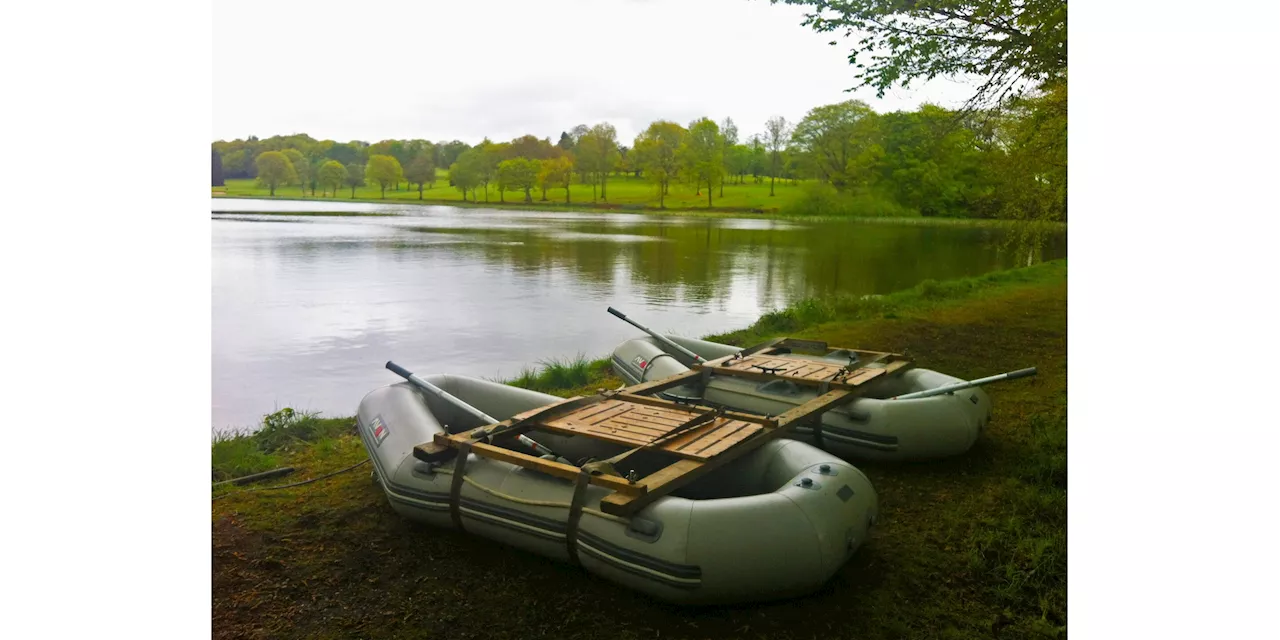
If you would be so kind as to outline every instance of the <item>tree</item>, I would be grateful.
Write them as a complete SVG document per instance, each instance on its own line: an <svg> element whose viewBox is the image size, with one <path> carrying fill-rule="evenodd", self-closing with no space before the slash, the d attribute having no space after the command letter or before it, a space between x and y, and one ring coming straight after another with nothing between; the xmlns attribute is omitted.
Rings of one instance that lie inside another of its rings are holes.
<svg viewBox="0 0 1280 640"><path fill-rule="evenodd" d="M311 197L315 197L315 191L319 183L319 170L327 160L324 153L332 144L331 141L321 141L316 145L309 149L306 155L306 161L308 165L307 177L307 181L310 187Z"/></svg>
<svg viewBox="0 0 1280 640"><path fill-rule="evenodd" d="M319 168L318 175L318 180L322 187L322 196L325 188L331 188L335 197L337 189L343 185L347 178L347 169L340 163L334 160L328 160Z"/></svg>
<svg viewBox="0 0 1280 640"><path fill-rule="evenodd" d="M447 167L455 163L460 155L464 152L470 149L470 146L463 142L456 140L446 143L442 142L435 145L436 161L437 166Z"/></svg>
<svg viewBox="0 0 1280 640"><path fill-rule="evenodd" d="M486 202L489 202L488 185L497 178L497 167L505 158L509 144L496 144L486 139L471 150L475 153L473 161L479 183L484 188L486 196Z"/></svg>
<svg viewBox="0 0 1280 640"><path fill-rule="evenodd" d="M254 163L257 171L258 182L268 187L270 191L269 195L274 196L275 188L282 184L290 184L297 178L294 169L287 156L277 151L268 151L257 156Z"/></svg>
<svg viewBox="0 0 1280 640"><path fill-rule="evenodd" d="M715 183L723 174L723 141L716 123L709 119L703 118L692 123L678 154L682 165L696 184L706 184L708 189L708 207L712 207L712 190Z"/></svg>
<svg viewBox="0 0 1280 640"><path fill-rule="evenodd" d="M642 167L648 179L659 187L660 208L665 208L665 196L668 192L670 181L676 176L679 169L679 160L677 155L686 133L684 128L673 122L660 120L654 122L636 138L632 153L638 166Z"/></svg>
<svg viewBox="0 0 1280 640"><path fill-rule="evenodd" d="M346 143L335 143L326 150L324 154L326 158L336 161L345 166L358 163L362 163L365 158L365 148L369 145L358 141L353 141Z"/></svg>
<svg viewBox="0 0 1280 640"><path fill-rule="evenodd" d="M547 195L547 191L558 184L559 177L557 172L560 162L564 157L555 157L538 161L538 166L537 183L541 190L542 194L541 201L548 201ZM572 171L572 166L570 162L568 170Z"/></svg>
<svg viewBox="0 0 1280 640"><path fill-rule="evenodd" d="M405 169L405 177L407 181L418 186L419 200L422 200L423 185L434 183L436 167L433 158L433 154L423 150L416 156Z"/></svg>
<svg viewBox="0 0 1280 640"><path fill-rule="evenodd" d="M565 188L566 204L570 203L570 186L572 178L574 163L571 157L563 155L561 156L540 161L540 170L538 174L538 181L543 189L543 200L546 200L545 193L547 188L552 186Z"/></svg>
<svg viewBox="0 0 1280 640"><path fill-rule="evenodd" d="M466 201L466 194L469 189L473 194L473 201L476 200L474 193L476 188L481 184L484 160L482 156L483 151L477 147L463 152L455 163L449 166L449 175L451 184L462 192L464 201Z"/></svg>
<svg viewBox="0 0 1280 640"><path fill-rule="evenodd" d="M520 157L501 162L498 169L498 178L501 189L524 190L526 203L532 203L531 190L537 184L540 166L538 161L530 158Z"/></svg>
<svg viewBox="0 0 1280 640"><path fill-rule="evenodd" d="M582 135L578 142L579 153L578 158L579 166L589 173L594 174L600 185L600 198L607 202L607 177L609 172L618 161L619 155L615 127L605 122L596 125ZM594 189L595 181L593 181L593 198L595 193Z"/></svg>
<svg viewBox="0 0 1280 640"><path fill-rule="evenodd" d="M346 173L345 183L351 187L351 198L355 199L355 192L356 188L365 185L366 165L358 163L351 163L346 166Z"/></svg>
<svg viewBox="0 0 1280 640"><path fill-rule="evenodd" d="M212 151L212 186L224 186L225 184L223 173L221 156L216 149Z"/></svg>
<svg viewBox="0 0 1280 640"><path fill-rule="evenodd" d="M751 150L747 145L740 144L729 146L726 139L725 156L725 166L727 174L737 178L737 183L741 184L745 175L750 170Z"/></svg>
<svg viewBox="0 0 1280 640"><path fill-rule="evenodd" d="M381 192L381 197L385 200L385 191L388 186L397 185L403 178L403 168L397 159L393 156L380 154L370 156L365 172L367 181L379 185Z"/></svg>
<svg viewBox="0 0 1280 640"><path fill-rule="evenodd" d="M860 81L859 87L874 87L879 97L896 84L907 88L913 80L972 74L986 79L966 106L999 103L1009 97L1015 97L1033 86L1065 80L1067 65L1067 4L1065 0L911 0L770 0L813 7L803 23L820 33L839 32L862 37L847 57Z"/></svg>
<svg viewBox="0 0 1280 640"><path fill-rule="evenodd" d="M1067 220L1067 88L1065 82L1051 85L1041 92L1014 100L1007 111L996 119L993 131L982 144L986 149L983 171L992 181L997 199L992 209L999 217L1023 220Z"/></svg>
<svg viewBox="0 0 1280 640"><path fill-rule="evenodd" d="M724 144L727 146L737 145L739 141L738 135L738 129L731 117L726 117L721 126L721 134L724 140Z"/></svg>
<svg viewBox="0 0 1280 640"><path fill-rule="evenodd" d="M761 177L767 169L768 163L767 154L763 140L759 134L753 134L748 140L747 145L749 149L748 171L753 175L753 182L757 184L761 183Z"/></svg>
<svg viewBox="0 0 1280 640"><path fill-rule="evenodd" d="M737 172L733 163L737 160L734 152L734 148L738 143L738 129L731 117L726 117L721 126L721 136L723 141L724 151L724 160L725 164L724 171L724 175L735 175ZM720 183L720 196L723 197L723 192L724 180L722 176Z"/></svg>
<svg viewBox="0 0 1280 640"><path fill-rule="evenodd" d="M581 145L581 140L591 129L584 124L579 124L569 131L569 138L572 143L570 150L574 153L575 163L575 169L580 173L580 182L584 184L588 182L587 175L589 171L581 161L582 152Z"/></svg>
<svg viewBox="0 0 1280 640"><path fill-rule="evenodd" d="M293 148L286 148L282 152L290 162L294 172L294 182L300 189L305 197L306 188L311 176L310 164L301 151Z"/></svg>
<svg viewBox="0 0 1280 640"><path fill-rule="evenodd" d="M775 195L775 183L781 167L781 155L791 137L791 130L785 118L781 116L775 116L766 121L766 136L764 142L770 157L770 197Z"/></svg>
<svg viewBox="0 0 1280 640"><path fill-rule="evenodd" d="M568 151L573 149L574 141L572 137L566 132L562 132L556 146L563 150Z"/></svg>
<svg viewBox="0 0 1280 640"><path fill-rule="evenodd" d="M524 135L512 141L508 149L508 158L521 157L537 160L553 157L558 154L558 149L550 143L549 139L539 139L531 135Z"/></svg>
<svg viewBox="0 0 1280 640"><path fill-rule="evenodd" d="M851 159L860 152L867 139L865 128L860 125L864 120L874 118L875 114L865 102L854 100L836 104L814 107L796 127L792 134L792 141L800 153L805 154L820 179L829 181L839 189L847 185L846 168Z"/></svg>

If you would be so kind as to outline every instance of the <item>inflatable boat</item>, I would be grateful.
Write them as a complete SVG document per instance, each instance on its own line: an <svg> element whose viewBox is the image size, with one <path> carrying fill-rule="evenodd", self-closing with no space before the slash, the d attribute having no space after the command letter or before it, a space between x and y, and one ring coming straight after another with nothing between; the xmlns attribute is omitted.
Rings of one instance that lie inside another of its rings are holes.
<svg viewBox="0 0 1280 640"><path fill-rule="evenodd" d="M414 448L441 433L457 434L483 425L478 419L452 403L404 382L373 390L359 403L358 431L373 463L375 475L392 508L404 517L441 527L450 527L555 559L574 563L602 578L666 601L684 604L738 603L804 595L819 588L864 544L877 517L878 498L866 475L834 455L794 439L776 438L717 468L624 518L601 510L601 501L614 492L599 486L562 479L498 459L462 452L460 463L428 463L414 457ZM553 396L464 376L435 375L422 378L457 399L499 421L564 400ZM566 460L597 459L617 454L626 447L590 439L532 430L531 437ZM669 463L656 453L643 451L629 458L628 465L646 473ZM495 438L494 445L519 450L519 443Z"/></svg>
<svg viewBox="0 0 1280 640"><path fill-rule="evenodd" d="M991 405L986 392L974 387L920 399L893 399L898 396L964 383L958 378L926 369L908 368L872 380L859 398L824 414L819 431L802 425L793 429L794 435L846 459L877 460L924 460L953 456L969 450L991 417ZM783 379L760 381L737 377L715 376L702 389L689 385L664 392L667 399L686 400L764 415L777 415L813 399L821 391ZM649 336L624 341L612 353L613 370L629 384L638 384L688 372L692 361L688 355ZM664 334L666 339L708 361L740 353L740 347ZM850 361L848 350L837 350L823 355L809 356L796 354L789 357L842 366Z"/></svg>

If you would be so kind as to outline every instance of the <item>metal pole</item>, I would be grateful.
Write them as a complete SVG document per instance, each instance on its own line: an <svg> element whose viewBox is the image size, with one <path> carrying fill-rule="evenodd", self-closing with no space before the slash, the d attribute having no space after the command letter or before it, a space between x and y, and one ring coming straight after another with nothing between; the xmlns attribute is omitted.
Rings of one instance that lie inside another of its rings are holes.
<svg viewBox="0 0 1280 640"><path fill-rule="evenodd" d="M629 318L621 312L609 306L608 312L617 317L643 331L660 342L689 358L696 363L702 363L707 361L702 357L691 351L670 340L664 336L652 330Z"/></svg>
<svg viewBox="0 0 1280 640"><path fill-rule="evenodd" d="M450 403L482 421L487 425L501 422L494 418L429 382L417 376L392 361L386 362L386 368L401 376L419 388L429 392ZM553 451L522 434L517 434L516 437L521 443L543 455L556 455Z"/></svg>
<svg viewBox="0 0 1280 640"><path fill-rule="evenodd" d="M1035 367L1028 368L969 381L961 382L932 389L897 396L891 399L898 400L928 398L990 383L1027 377L1036 375L1037 371Z"/></svg>

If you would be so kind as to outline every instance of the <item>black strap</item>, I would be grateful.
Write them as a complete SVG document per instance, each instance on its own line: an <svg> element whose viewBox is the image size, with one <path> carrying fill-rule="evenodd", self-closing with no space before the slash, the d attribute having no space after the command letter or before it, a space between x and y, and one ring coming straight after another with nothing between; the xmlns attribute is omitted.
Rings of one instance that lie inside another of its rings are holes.
<svg viewBox="0 0 1280 640"><path fill-rule="evenodd" d="M460 510L460 492L464 479L466 462L471 450L471 442L464 441L459 443L457 447L458 451L453 472L450 493L450 511L453 524L460 531L465 531L462 522Z"/></svg>
<svg viewBox="0 0 1280 640"><path fill-rule="evenodd" d="M585 470L578 474L575 482L574 491L569 512L566 533L566 543L570 561L574 564L580 564L577 548L577 541L578 527L581 517L590 475Z"/></svg>

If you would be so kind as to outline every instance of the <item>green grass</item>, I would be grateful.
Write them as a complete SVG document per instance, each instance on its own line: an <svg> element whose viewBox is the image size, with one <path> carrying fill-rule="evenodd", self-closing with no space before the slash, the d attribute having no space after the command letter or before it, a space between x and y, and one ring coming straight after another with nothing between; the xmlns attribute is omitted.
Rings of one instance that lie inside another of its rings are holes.
<svg viewBox="0 0 1280 640"><path fill-rule="evenodd" d="M629 176L615 176L608 179L608 201L593 195L592 185L572 183L569 194L572 208L616 210L635 210L658 209L659 202L656 187L647 181ZM710 211L776 213L800 195L803 182L795 185L780 180L775 187L775 196L770 197L768 181L756 184L749 176L743 184L725 184L723 198L718 188L714 191ZM702 190L699 196L691 186L673 183L665 200L666 208L674 211L689 210L708 210L706 191ZM416 187L408 188L402 184L400 190L387 190L385 200L377 186L357 187L354 200L399 203L420 202ZM269 189L256 185L255 180L233 179L226 181L226 187L213 187L215 195L231 197L269 197ZM447 178L443 178L430 189L424 189L421 202L433 204L462 204L462 193L448 185ZM340 189L336 196L312 196L295 186L276 188L275 198L352 201L350 188ZM507 206L526 208L522 191L501 193L491 184L487 206L501 206L504 198ZM540 190L533 191L533 206L565 209L565 189L552 189L547 192L547 200L543 202ZM479 189L478 205L486 205L484 190Z"/></svg>
<svg viewBox="0 0 1280 640"><path fill-rule="evenodd" d="M214 211L214 215L235 215L249 213L256 215L301 216L330 217L395 217L399 214L391 213L359 212L327 211L262 211L254 212L232 211Z"/></svg>
<svg viewBox="0 0 1280 640"><path fill-rule="evenodd" d="M212 504L214 637L278 637L707 638L854 638L870 640L909 638L1054 638L1066 634L1066 263L1062 261L962 280L924 283L908 291L877 297L806 301L764 317L750 328L712 337L745 345L781 335L909 354L918 365L969 378L1035 365L1039 376L989 387L994 418L972 450L956 458L917 464L859 463L880 496L881 520L871 539L820 592L796 600L747 606L686 609L657 603L571 567L472 536L411 523L390 510L384 495L361 470L295 489L230 495ZM310 478L367 458L356 436L336 434L306 446L298 439L267 454L298 468L295 478ZM522 377L522 384L568 396L578 390L552 387L580 383L579 390L617 385L604 362L578 359L548 363Z"/></svg>
<svg viewBox="0 0 1280 640"><path fill-rule="evenodd" d="M589 360L579 353L574 359L568 360L549 359L539 362L538 369L526 368L514 379L499 381L510 385L546 393L557 393L564 394L578 391L596 383L602 383L611 375L609 370L610 362L609 358Z"/></svg>
<svg viewBox="0 0 1280 640"><path fill-rule="evenodd" d="M279 467L282 459L297 451L322 442L331 441L340 436L352 432L353 418L322 418L314 413L297 412L290 407L265 416L259 429L255 431L229 430L215 433L212 445L212 475L214 481L230 479Z"/></svg>
<svg viewBox="0 0 1280 640"><path fill-rule="evenodd" d="M707 208L705 195L696 196L692 188L679 184L672 185L664 209L659 209L655 188L645 180L619 176L610 179L608 202L592 200L591 186L574 183L571 188L572 205L565 205L563 189L548 191L548 201L542 201L537 191L531 204L524 204L521 193L508 193L506 204L500 203L496 189L490 189L491 202L485 204L482 192L480 202L462 201L460 192L449 186L445 177L432 189L424 191L420 201L416 189L388 190L384 200L376 187L357 187L355 199L350 198L350 189L339 190L337 196L313 197L293 186L278 188L274 199L282 200L441 205L473 207L506 207L524 210L553 211L633 212L703 217L736 217L801 218L814 221L855 219L873 223L972 226L1031 226L1024 222L992 219L921 217L918 212L876 195L832 195L830 189L813 181L778 181L775 196L769 197L768 181L757 185L748 177L746 183L725 185L725 198L719 198L717 189L713 208ZM214 196L220 198L270 198L268 189L256 185L254 180L227 179L225 187L212 187ZM334 216L363 215L377 216L390 214L325 212L254 212L263 214ZM1055 229L1065 228L1065 223L1040 223Z"/></svg>

